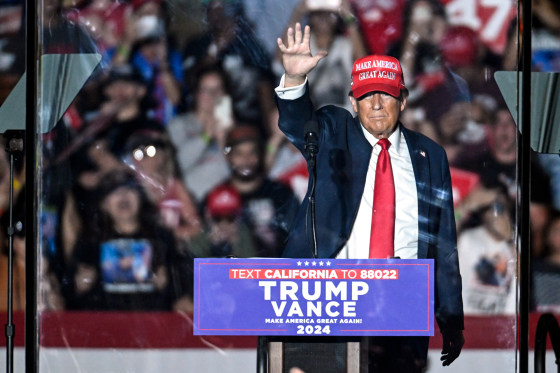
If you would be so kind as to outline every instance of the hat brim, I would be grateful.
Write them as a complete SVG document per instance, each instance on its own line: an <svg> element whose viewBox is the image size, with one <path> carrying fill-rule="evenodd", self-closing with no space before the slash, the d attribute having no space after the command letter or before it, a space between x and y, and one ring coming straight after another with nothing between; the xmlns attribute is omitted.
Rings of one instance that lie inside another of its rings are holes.
<svg viewBox="0 0 560 373"><path fill-rule="evenodd" d="M384 92L396 98L400 96L402 89L406 89L403 84L401 88L390 85L377 83L373 83L371 84L361 85L355 89L351 90L352 96L357 99L358 99L367 94L371 92Z"/></svg>

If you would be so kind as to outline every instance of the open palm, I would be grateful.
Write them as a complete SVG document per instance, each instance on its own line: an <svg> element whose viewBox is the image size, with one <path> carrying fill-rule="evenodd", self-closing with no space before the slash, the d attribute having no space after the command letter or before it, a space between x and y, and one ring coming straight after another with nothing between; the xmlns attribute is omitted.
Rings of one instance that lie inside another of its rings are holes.
<svg viewBox="0 0 560 373"><path fill-rule="evenodd" d="M310 46L310 28L306 25L303 32L299 23L296 23L295 30L291 27L287 30L286 45L281 38L276 39L282 55L282 62L285 70L286 78L285 84L289 86L292 82L294 85L303 83L307 74L316 66L321 59L327 55L327 51L320 51L314 57L311 53Z"/></svg>

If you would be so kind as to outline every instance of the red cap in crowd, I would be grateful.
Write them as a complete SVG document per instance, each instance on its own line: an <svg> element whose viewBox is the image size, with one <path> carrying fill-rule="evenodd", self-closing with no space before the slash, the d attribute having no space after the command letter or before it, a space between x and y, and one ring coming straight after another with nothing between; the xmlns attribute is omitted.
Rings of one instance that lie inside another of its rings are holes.
<svg viewBox="0 0 560 373"><path fill-rule="evenodd" d="M134 10L136 10L141 7L145 4L149 2L153 2L157 4L157 5L161 5L162 1L163 0L132 0L131 3L132 6Z"/></svg>
<svg viewBox="0 0 560 373"><path fill-rule="evenodd" d="M440 44L443 60L451 67L458 67L472 65L476 60L478 45L478 38L476 32L470 28L465 26L449 27Z"/></svg>
<svg viewBox="0 0 560 373"><path fill-rule="evenodd" d="M243 142L250 141L259 143L261 140L258 130L253 126L244 124L233 127L228 133L226 137L226 146L231 147Z"/></svg>
<svg viewBox="0 0 560 373"><path fill-rule="evenodd" d="M234 187L227 185L218 186L209 193L207 200L207 208L209 213L213 218L222 217L233 217L238 216L241 212L242 204L240 195Z"/></svg>
<svg viewBox="0 0 560 373"><path fill-rule="evenodd" d="M400 97L401 90L405 89L403 73L399 61L394 57L378 55L371 55L359 59L354 62L352 72L351 93L353 97L358 98L370 92L377 91L385 92L395 97Z"/></svg>

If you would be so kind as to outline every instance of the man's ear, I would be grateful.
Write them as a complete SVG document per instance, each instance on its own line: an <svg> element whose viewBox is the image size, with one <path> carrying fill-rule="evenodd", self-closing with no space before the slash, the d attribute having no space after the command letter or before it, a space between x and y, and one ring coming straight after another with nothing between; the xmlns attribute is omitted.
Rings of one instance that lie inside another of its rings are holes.
<svg viewBox="0 0 560 373"><path fill-rule="evenodd" d="M357 101L353 96L348 96L351 103L352 107L355 113L356 112L357 114L358 110L358 106Z"/></svg>
<svg viewBox="0 0 560 373"><path fill-rule="evenodd" d="M400 112L401 110L401 112L405 110L404 109L406 108L407 101L407 98L403 98L401 102Z"/></svg>

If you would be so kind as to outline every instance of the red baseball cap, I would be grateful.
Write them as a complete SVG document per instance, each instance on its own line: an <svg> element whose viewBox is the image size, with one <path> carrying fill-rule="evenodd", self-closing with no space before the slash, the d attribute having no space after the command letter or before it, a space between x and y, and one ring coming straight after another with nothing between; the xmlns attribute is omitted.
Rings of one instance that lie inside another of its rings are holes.
<svg viewBox="0 0 560 373"><path fill-rule="evenodd" d="M477 56L478 42L478 38L476 32L470 28L465 26L455 26L448 29L441 42L440 45L444 61L451 67L459 67L471 65L475 62Z"/></svg>
<svg viewBox="0 0 560 373"><path fill-rule="evenodd" d="M398 60L394 57L379 55L371 55L359 59L354 62L351 78L352 79L350 92L354 98L358 98L370 92L377 91L385 92L395 97L399 97L402 89L406 89L404 83L404 79L401 66Z"/></svg>
<svg viewBox="0 0 560 373"><path fill-rule="evenodd" d="M207 207L208 211L212 217L230 216L233 217L237 216L241 213L242 203L240 195L234 187L228 184L224 184L213 189L209 194L207 200Z"/></svg>
<svg viewBox="0 0 560 373"><path fill-rule="evenodd" d="M243 142L250 141L259 143L261 140L259 133L256 127L252 125L243 124L234 127L227 133L226 140L226 147L232 147Z"/></svg>

